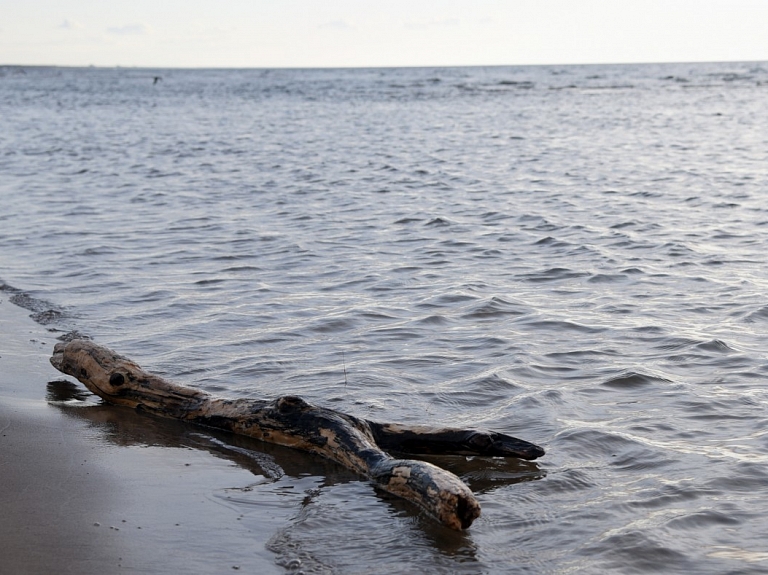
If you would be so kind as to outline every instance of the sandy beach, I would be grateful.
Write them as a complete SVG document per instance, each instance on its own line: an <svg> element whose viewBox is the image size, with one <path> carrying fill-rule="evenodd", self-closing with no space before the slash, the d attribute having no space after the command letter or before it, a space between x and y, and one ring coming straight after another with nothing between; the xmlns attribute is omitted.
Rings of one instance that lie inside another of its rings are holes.
<svg viewBox="0 0 768 575"><path fill-rule="evenodd" d="M254 509L252 514L243 513L243 506L228 504L228 493L244 491L262 478L256 465L250 467L225 448L202 449L191 427L144 417L127 410L105 406L73 382L67 381L47 362L56 337L28 317L29 311L14 306L4 296L0 304L0 483L4 486L0 495L0 551L4 573L25 574L58 573L97 574L122 572L139 573L284 573L265 544L295 511L290 503Z"/></svg>

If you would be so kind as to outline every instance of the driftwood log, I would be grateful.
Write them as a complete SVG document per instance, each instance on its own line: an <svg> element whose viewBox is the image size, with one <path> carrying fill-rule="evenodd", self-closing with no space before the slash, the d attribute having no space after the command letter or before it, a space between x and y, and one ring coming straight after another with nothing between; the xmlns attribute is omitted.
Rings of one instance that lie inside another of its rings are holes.
<svg viewBox="0 0 768 575"><path fill-rule="evenodd" d="M324 456L368 478L383 490L417 504L448 527L458 530L468 528L480 514L480 506L469 488L455 475L430 463L392 457L384 449L407 454L453 454L510 457L533 459L543 456L544 450L538 446L500 433L458 429L445 429L372 422L333 410L311 405L296 396L284 396L272 401L217 398L201 390L176 385L145 371L134 362L88 340L74 340L55 345L51 363L57 370L76 378L92 392L112 404L130 407L149 413L221 429Z"/></svg>

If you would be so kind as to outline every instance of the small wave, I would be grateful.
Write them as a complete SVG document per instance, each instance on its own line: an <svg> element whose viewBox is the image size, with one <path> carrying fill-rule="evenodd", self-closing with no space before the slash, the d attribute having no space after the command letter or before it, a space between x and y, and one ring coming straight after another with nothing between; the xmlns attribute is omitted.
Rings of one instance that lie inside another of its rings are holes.
<svg viewBox="0 0 768 575"><path fill-rule="evenodd" d="M584 277L590 275L586 272L579 272L566 268L554 267L538 272L527 274L521 276L524 281L536 283L540 283L560 281L570 279L574 279Z"/></svg>
<svg viewBox="0 0 768 575"><path fill-rule="evenodd" d="M422 335L410 329L399 327L389 327L371 330L370 329L369 334L373 341L397 341L409 339L417 339L422 337Z"/></svg>
<svg viewBox="0 0 768 575"><path fill-rule="evenodd" d="M595 362L599 361L603 358L616 356L617 352L605 349L596 350L590 349L585 349L583 350L576 350L564 352L550 352L544 355L545 357L558 360L559 361L576 361L580 363L589 362Z"/></svg>
<svg viewBox="0 0 768 575"><path fill-rule="evenodd" d="M439 227L452 225L454 222L446 218L440 217L435 217L425 224L427 226L439 226Z"/></svg>
<svg viewBox="0 0 768 575"><path fill-rule="evenodd" d="M596 283L600 284L607 283L613 283L620 282L627 279L627 276L623 274L595 274L587 280L590 283Z"/></svg>
<svg viewBox="0 0 768 575"><path fill-rule="evenodd" d="M262 271L261 267L250 265L244 265L240 266L234 266L222 269L223 272L233 272L256 271Z"/></svg>
<svg viewBox="0 0 768 575"><path fill-rule="evenodd" d="M420 218L410 217L405 217L400 219L399 219L394 222L396 224L402 225L406 224L415 223L423 221L424 220Z"/></svg>
<svg viewBox="0 0 768 575"><path fill-rule="evenodd" d="M433 314L419 319L415 321L416 324L420 324L430 326L441 325L445 325L451 322L444 316L436 314Z"/></svg>
<svg viewBox="0 0 768 575"><path fill-rule="evenodd" d="M632 566L631 572L638 573L652 573L693 572L687 556L665 544L660 543L647 533L633 529L622 529L584 551L592 555L600 555L605 562L602 572L625 572L628 565Z"/></svg>
<svg viewBox="0 0 768 575"><path fill-rule="evenodd" d="M506 300L500 297L495 296L488 300L478 305L468 312L460 316L464 319L473 319L488 318L508 316L518 316L526 314L527 310L520 305Z"/></svg>
<svg viewBox="0 0 768 575"><path fill-rule="evenodd" d="M346 331L353 328L355 324L352 320L341 318L325 318L318 321L308 329L317 333L336 333Z"/></svg>
<svg viewBox="0 0 768 575"><path fill-rule="evenodd" d="M534 88L535 82L527 81L500 80L497 85L504 86L509 86L522 89L530 89Z"/></svg>
<svg viewBox="0 0 768 575"><path fill-rule="evenodd" d="M696 348L707 351L712 351L720 353L730 353L735 351L729 346L724 342L718 339L714 339L709 341L698 344Z"/></svg>
<svg viewBox="0 0 768 575"><path fill-rule="evenodd" d="M542 246L561 247L568 247L572 246L572 244L558 240L550 235L535 242L534 241L534 245Z"/></svg>
<svg viewBox="0 0 768 575"><path fill-rule="evenodd" d="M642 445L636 445L631 448L612 455L611 464L611 468L621 469L622 471L635 473L646 472L671 465L675 462L675 459L667 457Z"/></svg>
<svg viewBox="0 0 768 575"><path fill-rule="evenodd" d="M605 328L589 326L571 321L561 320L548 320L521 318L520 322L537 329L553 331L554 332L575 332L585 334L595 334L605 332Z"/></svg>
<svg viewBox="0 0 768 575"><path fill-rule="evenodd" d="M747 323L755 323L759 321L764 321L768 320L768 305L758 308L758 309L747 314L743 317L743 321Z"/></svg>
<svg viewBox="0 0 768 575"><path fill-rule="evenodd" d="M587 471L576 469L568 469L555 473L549 473L546 481L540 483L537 487L537 491L536 496L541 499L546 499L546 497L567 492L590 490L595 488L596 484Z"/></svg>
<svg viewBox="0 0 768 575"><path fill-rule="evenodd" d="M651 489L637 492L635 496L627 502L628 506L634 509L663 509L672 506L680 506L683 502L692 501L700 498L707 492L691 484L685 482L678 485L665 485L658 489Z"/></svg>
<svg viewBox="0 0 768 575"><path fill-rule="evenodd" d="M733 466L729 475L717 477L707 481L704 488L720 493L761 493L765 491L765 486L768 482L768 475L765 464L762 462L755 463L751 462L739 462Z"/></svg>
<svg viewBox="0 0 768 575"><path fill-rule="evenodd" d="M496 348L503 349L507 349L511 343L507 340L499 337L491 336L487 336L464 341L466 342L461 344L456 347L456 351L469 352L476 352L480 351L487 352L487 350Z"/></svg>
<svg viewBox="0 0 768 575"><path fill-rule="evenodd" d="M470 381L467 384L471 389L483 392L497 392L520 389L520 386L510 380L503 377L497 373L493 373Z"/></svg>
<svg viewBox="0 0 768 575"><path fill-rule="evenodd" d="M82 256L88 256L107 255L116 253L114 249L110 247L104 246L100 246L95 248L88 248L84 250L77 255Z"/></svg>
<svg viewBox="0 0 768 575"><path fill-rule="evenodd" d="M603 386L618 389L631 389L643 387L656 384L668 384L672 383L670 380L663 378L630 371L610 379L602 383Z"/></svg>
<svg viewBox="0 0 768 575"><path fill-rule="evenodd" d="M549 451L554 452L558 451L565 452L589 454L591 459L602 456L613 467L640 470L658 467L667 465L670 461L661 450L655 448L624 434L614 433L598 429L582 427L564 429L560 432L550 444ZM576 425L584 425L579 421Z"/></svg>
<svg viewBox="0 0 768 575"><path fill-rule="evenodd" d="M450 293L442 294L427 301L417 304L418 307L425 307L430 308L435 307L452 306L453 304L476 300L477 297L469 294L458 292L460 293Z"/></svg>
<svg viewBox="0 0 768 575"><path fill-rule="evenodd" d="M623 222L610 226L610 229L622 229L628 227L635 227L637 226L637 222L631 221L625 221L627 222Z"/></svg>
<svg viewBox="0 0 768 575"><path fill-rule="evenodd" d="M670 520L666 525L667 528L688 531L710 527L733 526L742 524L743 520L735 517L731 514L727 514L709 509L704 509Z"/></svg>
<svg viewBox="0 0 768 575"><path fill-rule="evenodd" d="M482 219L487 222L492 222L503 221L511 218L513 216L495 211L490 211L481 215Z"/></svg>
<svg viewBox="0 0 768 575"><path fill-rule="evenodd" d="M662 342L658 345L652 347L662 351L676 351L694 346L700 342L697 340L686 338L676 338L664 338Z"/></svg>
<svg viewBox="0 0 768 575"><path fill-rule="evenodd" d="M631 328L631 331L634 332L644 334L662 334L666 333L665 328L655 325L647 325L643 326Z"/></svg>

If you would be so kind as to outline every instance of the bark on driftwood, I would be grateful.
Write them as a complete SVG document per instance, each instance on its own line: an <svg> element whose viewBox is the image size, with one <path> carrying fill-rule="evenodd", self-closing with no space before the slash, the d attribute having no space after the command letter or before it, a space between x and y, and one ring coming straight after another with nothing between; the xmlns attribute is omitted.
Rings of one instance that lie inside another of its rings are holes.
<svg viewBox="0 0 768 575"><path fill-rule="evenodd" d="M175 418L240 434L322 455L368 478L382 489L417 504L448 527L459 530L467 528L480 514L480 506L468 487L455 475L427 462L391 457L384 449L411 454L455 454L512 457L534 459L544 454L544 450L536 445L499 433L457 429L444 429L372 422L336 411L311 405L299 397L285 396L272 401L216 398L203 391L176 385L145 371L134 362L88 340L75 340L55 345L51 362L57 369L78 379L91 391L110 403L129 407L160 416Z"/></svg>

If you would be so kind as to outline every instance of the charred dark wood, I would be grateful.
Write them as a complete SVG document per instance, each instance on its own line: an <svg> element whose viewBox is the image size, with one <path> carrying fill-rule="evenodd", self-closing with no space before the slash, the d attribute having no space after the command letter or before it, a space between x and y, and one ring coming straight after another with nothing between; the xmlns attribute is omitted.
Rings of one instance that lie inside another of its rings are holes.
<svg viewBox="0 0 768 575"><path fill-rule="evenodd" d="M129 407L150 413L212 427L325 456L368 478L384 490L417 504L452 529L465 529L480 515L480 506L467 486L455 475L430 463L392 457L385 450L409 454L453 454L516 457L534 459L544 454L543 448L499 433L457 429L444 429L372 422L333 410L311 405L299 397L285 396L272 401L216 398L203 391L176 385L145 371L134 362L88 340L74 340L55 345L51 362L57 369L78 379L91 391L110 403Z"/></svg>
<svg viewBox="0 0 768 575"><path fill-rule="evenodd" d="M545 454L542 448L534 444L500 433L475 430L416 426L368 421L370 427L378 446L385 450L411 454L454 455L503 457L514 457L529 460L533 460Z"/></svg>

